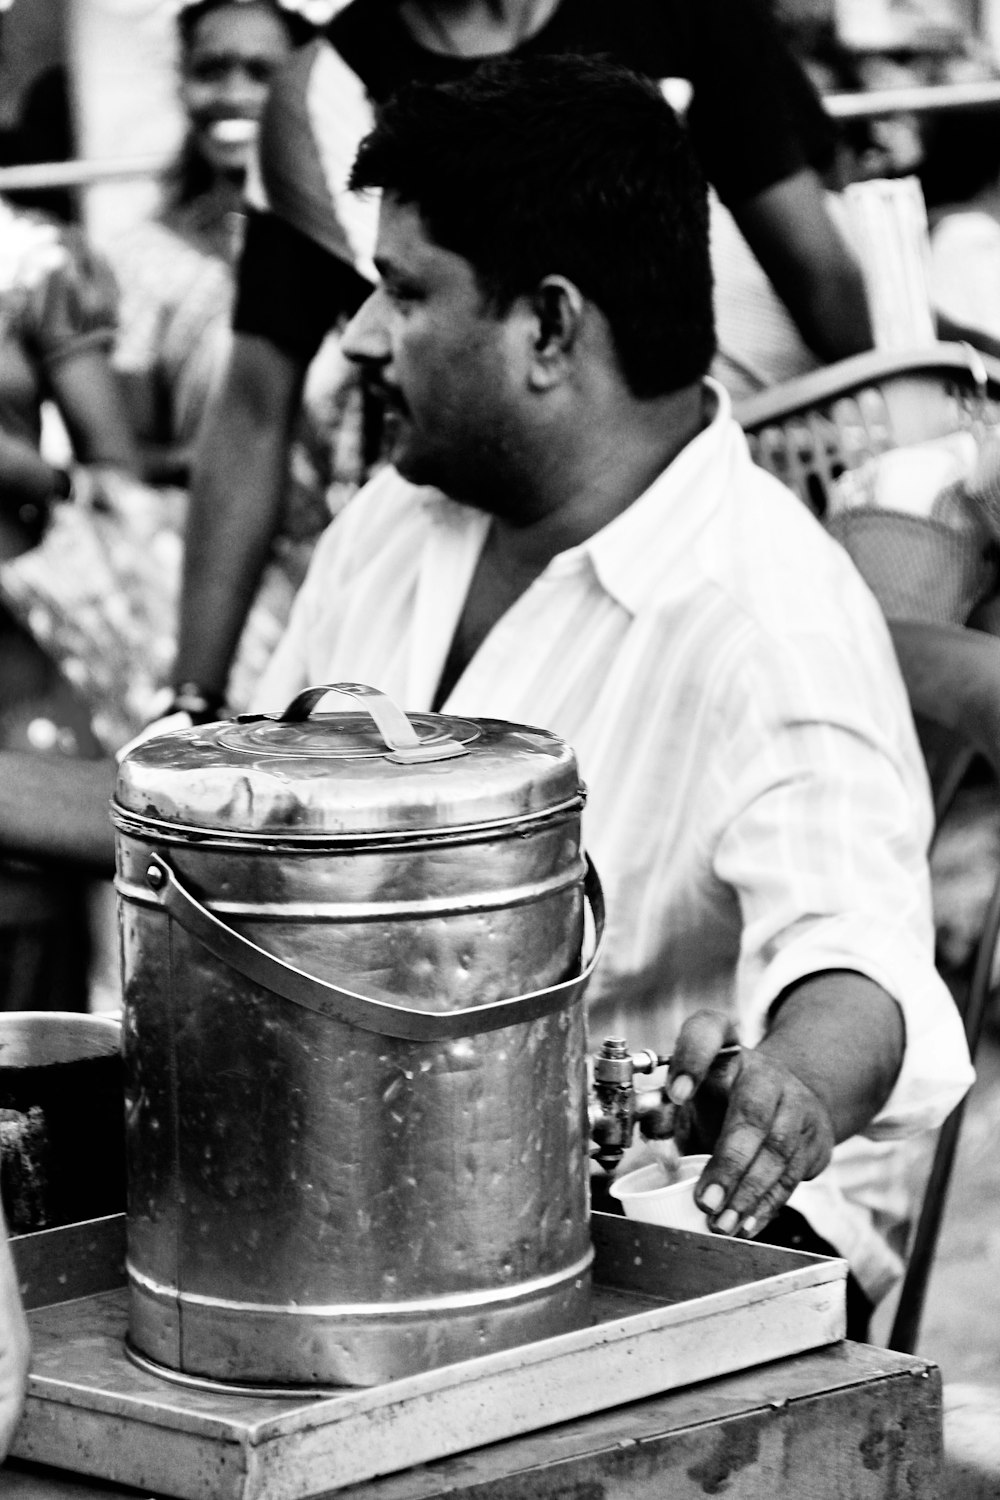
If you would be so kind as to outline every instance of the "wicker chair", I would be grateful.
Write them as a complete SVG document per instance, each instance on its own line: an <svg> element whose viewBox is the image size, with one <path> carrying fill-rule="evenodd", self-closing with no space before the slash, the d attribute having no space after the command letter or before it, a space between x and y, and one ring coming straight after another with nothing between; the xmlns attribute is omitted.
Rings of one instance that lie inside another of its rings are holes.
<svg viewBox="0 0 1000 1500"><path fill-rule="evenodd" d="M907 352L872 351L849 358L753 396L736 405L735 416L748 434L755 461L777 475L818 514L824 514L832 485L843 473L884 452L961 429L979 432L1000 422L1000 362L965 344L940 343Z"/></svg>
<svg viewBox="0 0 1000 1500"><path fill-rule="evenodd" d="M995 541L986 546L929 519L882 514L865 507L852 515L851 535L842 537L885 610L931 774L939 828L974 758L981 755L1000 787L1000 639L965 626L987 583L996 589L1000 573ZM735 409L756 461L786 483L831 529L838 482L882 453L968 431L979 440L1000 422L1000 361L990 360L966 345L939 344L905 353L874 352L860 355L750 398ZM912 1239L888 1346L900 1352L914 1351L963 1116L961 1103L941 1128ZM970 1051L974 1059L988 1010L995 950L1000 932L1000 876L978 933L970 977L958 998Z"/></svg>

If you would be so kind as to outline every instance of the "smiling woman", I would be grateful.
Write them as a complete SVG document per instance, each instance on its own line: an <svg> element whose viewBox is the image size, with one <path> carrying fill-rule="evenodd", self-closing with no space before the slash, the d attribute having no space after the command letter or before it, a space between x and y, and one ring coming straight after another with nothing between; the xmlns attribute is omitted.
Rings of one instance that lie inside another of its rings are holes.
<svg viewBox="0 0 1000 1500"><path fill-rule="evenodd" d="M234 269L241 251L244 226L244 186L273 72L315 33L307 20L308 0L285 4L278 0L193 0L178 12L179 92L187 127L180 153L165 182L163 205L156 218L132 227L105 246L120 286L119 337L113 361L125 388L140 445L144 478L154 485L185 485L205 414L219 387L230 349ZM278 551L284 557L295 549L289 545L314 539L334 510L356 488L358 476L354 450L360 403L356 383L344 380L344 367L332 339L310 368L294 432ZM289 564L299 578L305 559Z"/></svg>
<svg viewBox="0 0 1000 1500"><path fill-rule="evenodd" d="M180 97L189 128L173 176L165 216L225 259L233 261L239 245L225 216L241 212L243 187L272 75L295 47L310 39L312 29L291 9L272 0L194 0L180 9L177 25L180 48ZM209 214L206 199L212 199L216 215ZM200 210L191 223L192 206L200 204Z"/></svg>
<svg viewBox="0 0 1000 1500"><path fill-rule="evenodd" d="M166 181L162 208L155 221L139 224L107 247L121 288L121 333L115 358L143 448L145 477L154 483L185 482L190 453L208 394L214 387L227 350L232 269L242 244L244 183L272 73L310 33L304 22L272 0L198 0L182 7L177 18L180 99L187 124L183 145Z"/></svg>

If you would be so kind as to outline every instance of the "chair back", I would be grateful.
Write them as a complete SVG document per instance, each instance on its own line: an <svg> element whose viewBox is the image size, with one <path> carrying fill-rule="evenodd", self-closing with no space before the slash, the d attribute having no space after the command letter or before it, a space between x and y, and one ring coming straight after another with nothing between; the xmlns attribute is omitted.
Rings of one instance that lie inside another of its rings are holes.
<svg viewBox="0 0 1000 1500"><path fill-rule="evenodd" d="M966 430L977 438L1000 421L1000 361L978 353L971 345L940 343L906 352L868 351L738 402L734 414L747 435L754 461L783 481L821 519L827 514L836 483L844 474L889 451Z"/></svg>

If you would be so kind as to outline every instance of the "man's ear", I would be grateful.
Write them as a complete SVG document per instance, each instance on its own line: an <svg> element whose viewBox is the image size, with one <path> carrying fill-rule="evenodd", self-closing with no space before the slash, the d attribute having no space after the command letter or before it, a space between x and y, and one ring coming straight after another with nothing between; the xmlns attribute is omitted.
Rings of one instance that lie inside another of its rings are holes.
<svg viewBox="0 0 1000 1500"><path fill-rule="evenodd" d="M532 369L532 384L537 389L548 388L564 376L567 363L574 353L580 340L585 310L585 300L577 285L561 276L553 275L545 278L539 285L532 298L534 330Z"/></svg>

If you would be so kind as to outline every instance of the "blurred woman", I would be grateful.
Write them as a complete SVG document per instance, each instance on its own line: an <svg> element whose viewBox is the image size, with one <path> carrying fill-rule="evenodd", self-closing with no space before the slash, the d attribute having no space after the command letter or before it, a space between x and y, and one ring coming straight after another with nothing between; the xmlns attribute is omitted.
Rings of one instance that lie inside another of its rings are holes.
<svg viewBox="0 0 1000 1500"><path fill-rule="evenodd" d="M180 90L188 128L157 218L135 226L106 245L120 294L118 335L113 358L140 447L141 485L117 495L116 505L98 516L63 508L41 547L3 571L3 582L24 620L30 618L88 700L103 748L114 752L156 712L158 692L173 657L189 458L228 356L234 265L242 234L242 192L272 72L311 31L304 21L275 0L196 0L178 12ZM335 506L357 486L361 396L334 344L316 362L330 378L309 383L316 400L297 421L286 481L283 523L237 658L235 701L244 700L279 638L314 541Z"/></svg>
<svg viewBox="0 0 1000 1500"><path fill-rule="evenodd" d="M165 182L163 205L156 219L134 226L107 246L121 290L121 329L115 357L142 450L144 477L154 483L186 483L191 449L226 355L234 266L242 244L244 183L272 73L311 32L299 17L273 0L196 0L180 9L177 21L180 93L187 128L178 157Z"/></svg>
<svg viewBox="0 0 1000 1500"><path fill-rule="evenodd" d="M7 572L37 552L50 522L77 490L101 505L136 462L128 421L108 360L115 333L115 289L109 270L77 231L0 200L0 746L6 750L86 756L98 753L87 704L59 668L36 621L6 589ZM32 863L4 859L0 864L0 1009L49 1008L70 1010L85 1008L88 938L85 885L79 874ZM46 404L57 409L71 445L67 468L53 464L40 448Z"/></svg>
<svg viewBox="0 0 1000 1500"><path fill-rule="evenodd" d="M107 358L115 340L117 294L109 269L78 231L0 200L0 438L0 523L6 530L5 551L9 554L27 544L45 506L52 498L66 498L71 484L67 474L42 460L40 450L44 401L53 401L63 420L77 462L99 469L131 470L136 462L130 426ZM27 527L24 536L17 536L17 524Z"/></svg>

